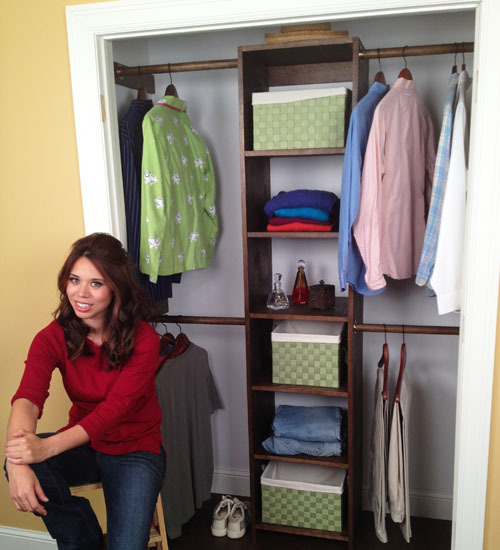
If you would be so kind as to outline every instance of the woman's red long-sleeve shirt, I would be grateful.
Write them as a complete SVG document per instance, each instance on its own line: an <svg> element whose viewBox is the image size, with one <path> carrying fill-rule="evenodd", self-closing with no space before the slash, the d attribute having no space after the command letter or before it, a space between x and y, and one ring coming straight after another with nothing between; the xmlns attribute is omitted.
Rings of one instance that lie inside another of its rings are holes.
<svg viewBox="0 0 500 550"><path fill-rule="evenodd" d="M68 424L57 431L63 431L77 424L82 426L89 436L91 447L100 452L116 455L137 451L160 453L162 443L161 430L161 410L156 399L155 375L159 354L159 338L151 326L142 321L137 325L133 354L122 367L108 371L108 360L102 348L87 340L92 356L80 356L72 362L69 358L62 327L55 320L35 336L29 351L23 376L19 387L11 402L23 397L36 405L42 414L44 403L49 394L50 380L54 369L59 369L67 393L73 405L70 410Z"/></svg>

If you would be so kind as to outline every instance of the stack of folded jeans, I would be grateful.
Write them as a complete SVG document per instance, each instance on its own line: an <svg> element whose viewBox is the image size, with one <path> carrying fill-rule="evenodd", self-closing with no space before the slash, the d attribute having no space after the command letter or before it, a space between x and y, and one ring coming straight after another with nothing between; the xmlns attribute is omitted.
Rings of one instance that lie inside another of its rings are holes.
<svg viewBox="0 0 500 550"><path fill-rule="evenodd" d="M319 406L315 407L280 405L276 411L272 426L273 430L273 436L267 438L262 444L268 452L285 455L306 454L316 456L341 456L345 450L346 434L345 410L338 407Z"/></svg>
<svg viewBox="0 0 500 550"><path fill-rule="evenodd" d="M269 219L267 231L320 231L329 232L338 222L339 201L337 196L333 193L327 191L302 189L291 191L283 191L279 193L266 203L264 209Z"/></svg>

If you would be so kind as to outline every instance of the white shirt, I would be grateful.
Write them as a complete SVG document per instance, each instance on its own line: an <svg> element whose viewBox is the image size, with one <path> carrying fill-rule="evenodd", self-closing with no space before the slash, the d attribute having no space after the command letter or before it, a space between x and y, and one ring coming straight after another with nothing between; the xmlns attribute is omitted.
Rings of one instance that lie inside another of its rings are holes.
<svg viewBox="0 0 500 550"><path fill-rule="evenodd" d="M434 270L430 280L431 285L437 295L438 313L443 314L461 309L461 293L464 235L467 167L466 156L467 117L466 100L466 93L472 81L466 71L462 71L459 77L457 92L458 99L455 113L448 175L443 202L442 214Z"/></svg>

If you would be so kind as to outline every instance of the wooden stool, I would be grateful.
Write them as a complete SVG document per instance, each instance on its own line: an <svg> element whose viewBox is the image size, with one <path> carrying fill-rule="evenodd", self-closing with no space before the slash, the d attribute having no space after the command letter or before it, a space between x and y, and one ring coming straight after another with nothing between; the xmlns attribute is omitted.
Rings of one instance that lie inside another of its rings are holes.
<svg viewBox="0 0 500 550"><path fill-rule="evenodd" d="M157 550L168 550L168 544L161 497L161 493L159 493L153 517L153 520L150 532L150 537L148 543L148 547L153 547ZM70 491L73 496L91 490L102 489L102 482L92 483L70 487Z"/></svg>

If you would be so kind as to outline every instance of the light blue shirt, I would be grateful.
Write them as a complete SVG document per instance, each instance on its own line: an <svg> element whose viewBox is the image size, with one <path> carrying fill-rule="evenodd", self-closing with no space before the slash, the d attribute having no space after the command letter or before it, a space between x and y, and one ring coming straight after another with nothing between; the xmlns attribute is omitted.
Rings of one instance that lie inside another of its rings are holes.
<svg viewBox="0 0 500 550"><path fill-rule="evenodd" d="M357 293L368 295L376 295L381 293L386 287L374 291L369 289L365 281L365 274L366 270L352 232L352 226L358 214L360 201L362 168L370 129L375 109L379 102L390 88L378 82L374 82L366 94L356 105L351 114L344 159L340 208L338 252L338 259L339 277L341 289L345 290L349 283Z"/></svg>
<svg viewBox="0 0 500 550"><path fill-rule="evenodd" d="M430 287L430 281L435 263L444 196L449 167L453 118L453 109L459 76L456 72L450 76L443 112L443 119L436 158L431 199L422 253L415 283L420 286L426 285Z"/></svg>

